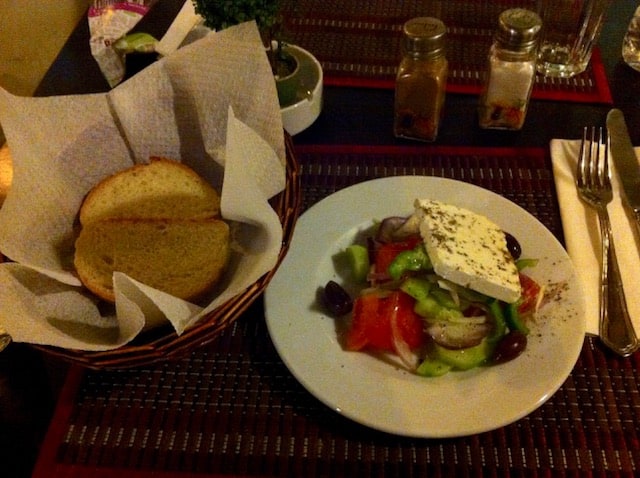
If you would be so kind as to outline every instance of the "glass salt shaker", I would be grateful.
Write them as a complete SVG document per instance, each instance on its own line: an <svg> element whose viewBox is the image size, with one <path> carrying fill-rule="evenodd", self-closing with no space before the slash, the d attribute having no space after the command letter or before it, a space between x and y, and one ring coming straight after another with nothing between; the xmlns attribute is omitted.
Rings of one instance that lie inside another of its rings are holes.
<svg viewBox="0 0 640 478"><path fill-rule="evenodd" d="M394 134L398 137L429 141L436 139L445 99L445 89L448 70L448 64L445 54L445 25L438 19L430 17L419 17L407 21L403 27L403 57L400 63L396 77L394 119Z"/></svg>
<svg viewBox="0 0 640 478"><path fill-rule="evenodd" d="M536 13L526 9L514 8L502 12L499 17L498 27L488 57L488 67L479 103L479 127L490 129L520 130L523 126L535 77L538 42L538 35L541 28L541 19Z"/></svg>

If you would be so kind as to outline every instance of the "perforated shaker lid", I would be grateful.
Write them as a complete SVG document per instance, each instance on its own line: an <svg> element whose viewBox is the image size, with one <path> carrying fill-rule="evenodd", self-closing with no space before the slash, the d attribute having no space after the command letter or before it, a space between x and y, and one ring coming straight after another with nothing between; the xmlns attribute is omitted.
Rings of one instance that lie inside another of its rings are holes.
<svg viewBox="0 0 640 478"><path fill-rule="evenodd" d="M496 35L497 41L507 48L517 50L525 50L535 48L537 45L538 37L542 23L541 18L534 12L526 9L518 8L514 8L502 12L499 17L499 26Z"/></svg>
<svg viewBox="0 0 640 478"><path fill-rule="evenodd" d="M446 28L443 22L437 18L429 17L417 17L406 22L403 27L404 39L404 48L409 53L421 55L425 54L434 55L438 55L444 53Z"/></svg>

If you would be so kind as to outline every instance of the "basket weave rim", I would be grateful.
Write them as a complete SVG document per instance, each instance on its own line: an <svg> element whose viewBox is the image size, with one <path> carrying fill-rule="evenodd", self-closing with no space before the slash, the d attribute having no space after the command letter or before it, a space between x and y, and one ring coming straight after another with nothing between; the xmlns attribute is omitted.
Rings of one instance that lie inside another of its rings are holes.
<svg viewBox="0 0 640 478"><path fill-rule="evenodd" d="M292 137L285 133L286 158L286 176L285 189L269 201L280 219L283 229L283 240L276 266L251 285L242 293L230 299L178 336L172 327L168 326L155 333L150 333L131 344L127 344L115 349L106 351L84 351L37 344L31 346L49 355L91 369L99 370L120 369L150 365L154 363L180 358L195 348L203 346L213 341L243 313L260 295L272 278L287 253L300 210L302 198L301 191L300 168L294 153Z"/></svg>

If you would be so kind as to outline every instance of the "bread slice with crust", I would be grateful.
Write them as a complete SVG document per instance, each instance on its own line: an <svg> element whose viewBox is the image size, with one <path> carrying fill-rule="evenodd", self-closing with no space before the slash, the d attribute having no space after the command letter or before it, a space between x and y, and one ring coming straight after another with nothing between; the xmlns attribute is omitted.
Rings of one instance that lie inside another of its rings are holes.
<svg viewBox="0 0 640 478"><path fill-rule="evenodd" d="M196 299L209 289L218 281L224 270L230 254L229 242L229 226L219 219L173 219L169 220L155 219L133 219L109 218L84 225L76 242L74 265L81 280L89 290L107 301L115 301L112 277L114 271L120 271L147 285L186 300Z"/></svg>
<svg viewBox="0 0 640 478"><path fill-rule="evenodd" d="M147 285L186 300L196 300L218 282L226 267L230 253L229 225L220 218L220 196L214 188L190 168L176 161L155 157L147 164L140 164L119 172L99 182L85 198L79 212L81 230L75 244L74 265L81 282L96 295L108 301L114 302L113 273L119 271Z"/></svg>
<svg viewBox="0 0 640 478"><path fill-rule="evenodd" d="M109 176L96 185L85 198L79 212L80 223L84 225L107 218L124 218L167 219L172 218L183 219L187 218L198 219L216 217L220 215L220 198L218 193L213 187L190 168L179 162L165 158L153 157L148 164L139 164Z"/></svg>

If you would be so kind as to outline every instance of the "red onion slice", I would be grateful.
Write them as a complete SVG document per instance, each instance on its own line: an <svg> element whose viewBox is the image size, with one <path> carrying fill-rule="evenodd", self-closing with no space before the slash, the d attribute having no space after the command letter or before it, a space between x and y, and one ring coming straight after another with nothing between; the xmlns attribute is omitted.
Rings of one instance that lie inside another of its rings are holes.
<svg viewBox="0 0 640 478"><path fill-rule="evenodd" d="M402 362L407 368L410 371L416 371L418 364L418 356L412 351L407 343L403 338L398 323L398 306L394 305L390 319L390 325L392 337L392 344L395 352L400 358Z"/></svg>
<svg viewBox="0 0 640 478"><path fill-rule="evenodd" d="M477 320L458 320L454 321L441 321L430 324L427 328L427 332L437 344L450 349L458 349L471 347L479 344L489 333L491 329L490 325L486 321L480 322Z"/></svg>

